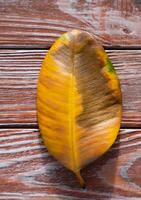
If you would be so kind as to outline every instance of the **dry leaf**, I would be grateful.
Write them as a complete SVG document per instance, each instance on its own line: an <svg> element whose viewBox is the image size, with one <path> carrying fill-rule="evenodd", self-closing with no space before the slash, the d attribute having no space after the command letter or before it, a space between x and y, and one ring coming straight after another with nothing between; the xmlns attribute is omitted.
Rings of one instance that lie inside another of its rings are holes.
<svg viewBox="0 0 141 200"><path fill-rule="evenodd" d="M112 64L104 50L89 33L77 30L73 30L73 31L63 34L53 45L45 58L39 77L38 86L37 108L38 110L38 119L40 131L45 144L52 155L57 159L66 167L74 172L78 178L81 186L84 186L84 181L80 174L81 168L98 158L110 148L117 136L120 127L122 110L121 101L121 93L118 79Z"/></svg>

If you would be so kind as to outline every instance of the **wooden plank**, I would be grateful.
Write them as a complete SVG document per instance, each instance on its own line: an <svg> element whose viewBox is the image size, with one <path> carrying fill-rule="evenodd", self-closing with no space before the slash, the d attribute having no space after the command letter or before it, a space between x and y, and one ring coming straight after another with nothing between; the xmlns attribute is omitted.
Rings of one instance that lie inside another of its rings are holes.
<svg viewBox="0 0 141 200"><path fill-rule="evenodd" d="M36 91L37 79L40 67L44 56L45 56L45 50L0 50L0 114L0 126L14 125L23 125L27 126L30 125L37 126L36 115ZM123 97L123 112L122 127L141 127L141 63L141 50L124 51L122 50L109 50L108 53L116 69L120 79Z"/></svg>
<svg viewBox="0 0 141 200"><path fill-rule="evenodd" d="M112 200L127 200L131 197L136 200L141 198L141 178L140 174L141 168L141 129L127 129L121 130L115 144L106 154L96 161L86 167L82 170L82 174L86 181L87 188L86 190L80 189L79 185L74 175L60 164L53 158L48 153L41 140L37 129L1 129L0 134L0 199L30 199L32 197L37 200L42 199L55 199L76 200L85 199L90 200L94 199L103 200Z"/></svg>
<svg viewBox="0 0 141 200"><path fill-rule="evenodd" d="M74 29L79 29L86 30L94 34L97 39L101 41L104 45L111 46L111 45L118 46L141 46L141 1L135 0L92 0L79 1L71 0L50 0L46 1L30 0L20 1L22 0L5 0L7 1L0 0L0 47L8 47L12 46L23 47L47 47L51 45L55 38L64 32Z"/></svg>

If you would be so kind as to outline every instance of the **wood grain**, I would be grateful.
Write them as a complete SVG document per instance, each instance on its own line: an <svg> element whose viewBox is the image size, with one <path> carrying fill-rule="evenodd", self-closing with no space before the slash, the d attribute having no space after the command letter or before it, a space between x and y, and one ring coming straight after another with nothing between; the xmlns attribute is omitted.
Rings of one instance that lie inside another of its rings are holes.
<svg viewBox="0 0 141 200"><path fill-rule="evenodd" d="M117 140L113 147L102 157L82 170L83 177L85 178L87 186L87 190L80 189L80 188L75 176L71 172L66 169L53 158L48 153L41 140L37 129L1 129L0 134L0 199L28 199L65 200L78 200L82 199L93 200L113 200L127 200L131 199L138 200L141 198L141 178L140 174L141 168L141 129L128 129L121 130Z"/></svg>
<svg viewBox="0 0 141 200"><path fill-rule="evenodd" d="M2 126L13 125L26 126L30 125L35 126L37 125L36 114L36 91L37 79L39 72L40 67L46 52L45 50L0 50L0 105L0 125ZM123 110L122 127L141 127L141 66L141 50L125 50L127 51L119 50L107 50L108 54L112 61L116 69L120 79L123 98Z"/></svg>
<svg viewBox="0 0 141 200"><path fill-rule="evenodd" d="M55 38L64 32L68 31L72 29L79 29L86 30L94 34L97 39L101 41L104 45L111 46L141 46L141 2L137 0L81 0L83 1L77 0L44 0L40 1L36 0L5 0L7 1L0 0L0 47L27 47L47 47L51 45Z"/></svg>
<svg viewBox="0 0 141 200"><path fill-rule="evenodd" d="M76 179L72 173L66 169L50 156L44 146L39 134L37 127L36 110L36 91L37 79L39 72L46 50L34 50L37 49L48 49L57 37L64 32L74 29L86 30L93 34L102 44L108 48L141 49L141 0L135 0L44 0L40 1L36 0L0 0L0 105L0 199L5 200L11 199L18 200L90 200L141 200L141 194L141 108L141 50L107 50L108 54L116 68L121 82L121 86L123 97L123 113L122 126L126 129L121 129L120 133L114 146L102 157L82 170L82 174L86 181L87 189L85 190L80 189ZM31 50L16 50L18 49L33 49ZM11 128L13 129L3 129L2 127ZM15 50L8 50L10 47ZM36 127L32 130L31 127Z"/></svg>

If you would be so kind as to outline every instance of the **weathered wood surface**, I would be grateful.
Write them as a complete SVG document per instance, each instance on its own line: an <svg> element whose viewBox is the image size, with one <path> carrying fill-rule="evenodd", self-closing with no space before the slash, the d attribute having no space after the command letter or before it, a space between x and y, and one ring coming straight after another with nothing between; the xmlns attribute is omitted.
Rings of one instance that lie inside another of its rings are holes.
<svg viewBox="0 0 141 200"><path fill-rule="evenodd" d="M36 0L0 0L0 46L3 47L19 46L20 47L46 47L50 46L56 37L58 37L62 32L68 31L72 29L81 29L86 30L94 34L104 45L111 46L141 46L141 1L137 0L68 0L44 0L40 1Z"/></svg>
<svg viewBox="0 0 141 200"><path fill-rule="evenodd" d="M82 174L86 181L87 186L87 190L80 189L79 185L75 176L71 172L66 169L53 158L48 153L41 140L37 129L0 129L0 199L22 199L33 199L40 200L38 199L61 200L78 200L82 199L93 200L136 200L141 200L141 177L140 173L141 169L141 129L129 129L121 130L116 142L114 145L105 155L82 170Z"/></svg>
<svg viewBox="0 0 141 200"><path fill-rule="evenodd" d="M61 165L49 155L41 140L37 127L36 110L36 91L37 79L41 65L46 52L45 48L49 48L56 38L64 32L74 29L80 29L90 31L105 47L113 49L119 48L130 49L141 49L141 0L44 0L40 1L36 0L0 0L0 105L0 199L5 200L9 199L26 200L78 200L82 199L91 200L141 200L141 91L141 50L107 50L108 53L116 69L120 79L123 97L123 110L122 129L114 146L102 157L82 170L82 174L86 181L87 189L85 190L80 189L75 176ZM28 48L32 50L24 50ZM41 50L34 50L37 48Z"/></svg>
<svg viewBox="0 0 141 200"><path fill-rule="evenodd" d="M36 93L37 79L46 50L0 50L0 105L0 125L30 125L37 126L36 113ZM108 53L116 69L120 79L123 96L123 108L124 108L122 124L123 127L141 127L141 50L132 50L128 51L120 50L107 50Z"/></svg>

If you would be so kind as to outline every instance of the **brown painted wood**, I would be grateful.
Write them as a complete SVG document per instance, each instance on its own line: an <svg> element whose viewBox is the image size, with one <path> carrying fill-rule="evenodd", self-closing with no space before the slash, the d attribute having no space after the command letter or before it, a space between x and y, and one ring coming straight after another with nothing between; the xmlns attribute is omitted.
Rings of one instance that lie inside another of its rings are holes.
<svg viewBox="0 0 141 200"><path fill-rule="evenodd" d="M72 29L79 29L86 30L94 34L98 40L100 40L104 45L113 46L141 46L141 1L137 0L75 0L44 0L40 1L36 0L0 0L0 47L9 47L13 46L22 47L46 47L50 46L55 39L57 37L64 32L68 31Z"/></svg>
<svg viewBox="0 0 141 200"><path fill-rule="evenodd" d="M0 114L0 125L20 125L18 126L25 125L37 125L36 116L36 93L37 79L39 72L40 67L46 52L45 50L0 50ZM116 69L120 79L123 97L123 114L122 127L141 127L141 63L141 50L132 50L128 51L118 50L109 50L108 53Z"/></svg>
<svg viewBox="0 0 141 200"><path fill-rule="evenodd" d="M121 130L114 146L104 155L99 159L86 167L82 170L82 174L86 181L87 189L84 190L80 188L76 178L71 172L66 169L53 158L48 153L41 140L37 129L0 129L0 199L18 199L55 200L78 200L82 199L93 200L127 200L132 199L137 200L141 199L141 178L140 174L141 168L141 129L127 129Z"/></svg>
<svg viewBox="0 0 141 200"><path fill-rule="evenodd" d="M141 198L141 126L141 50L109 50L107 51L116 69L120 79L123 97L123 112L122 127L127 127L121 130L117 140L113 147L102 157L82 170L82 174L86 181L87 189L85 190L80 189L75 176L61 165L53 158L49 155L41 140L38 130L30 127L37 127L36 110L36 91L37 79L39 72L46 50L35 50L37 48L48 48L61 33L74 29L81 29L91 32L101 43L109 48L141 48L141 0L135 0L44 0L40 1L36 0L0 0L0 104L0 199L5 200L9 199L56 200L140 200ZM16 50L16 48L32 48L33 50ZM13 127L13 129L2 129L2 126L8 128ZM15 50L8 50L9 48L15 48ZM6 46L7 50L1 50ZM22 127L20 130L14 127ZM22 129L27 126L29 129Z"/></svg>

